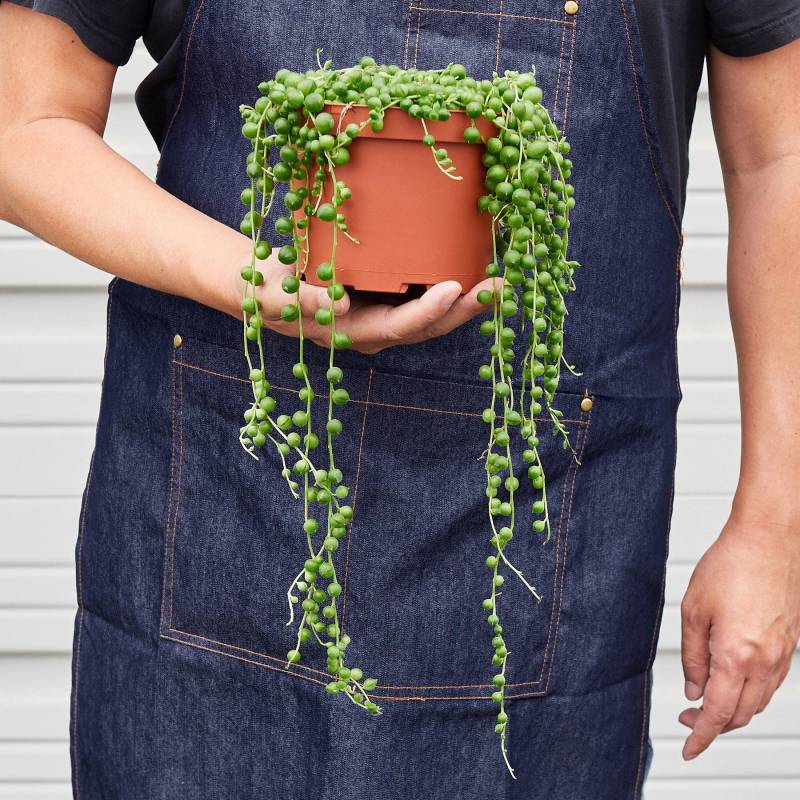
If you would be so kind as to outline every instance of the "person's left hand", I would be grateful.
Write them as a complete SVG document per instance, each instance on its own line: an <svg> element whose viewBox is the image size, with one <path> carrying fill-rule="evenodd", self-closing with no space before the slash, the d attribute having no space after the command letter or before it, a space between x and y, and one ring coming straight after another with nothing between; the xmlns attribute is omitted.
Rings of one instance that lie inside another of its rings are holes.
<svg viewBox="0 0 800 800"><path fill-rule="evenodd" d="M732 514L719 537L703 556L695 569L682 603L682 661L686 681L685 694L690 701L704 700L700 708L686 708L678 720L692 730L683 747L683 759L690 760L708 748L718 735L748 725L754 714L762 712L788 673L793 651L800 637L800 529L771 522L765 509L758 514Z"/></svg>

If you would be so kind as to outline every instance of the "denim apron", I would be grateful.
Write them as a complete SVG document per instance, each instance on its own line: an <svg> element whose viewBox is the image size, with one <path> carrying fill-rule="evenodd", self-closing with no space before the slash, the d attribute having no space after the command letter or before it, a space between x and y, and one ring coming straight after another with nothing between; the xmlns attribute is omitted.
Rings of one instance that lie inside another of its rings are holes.
<svg viewBox="0 0 800 800"><path fill-rule="evenodd" d="M77 554L79 608L76 620L71 730L74 794L83 800L246 800L260 798L335 800L633 800L640 798L652 751L648 733L652 667L662 609L675 454L675 418L680 396L676 361L680 236L679 214L662 165L645 83L633 0L579 0L578 10L560 0L421 0L274 2L195 0L186 15L176 97L157 175L160 186L219 221L238 226L247 142L240 136L239 102L253 102L257 84L280 68L307 69L318 47L340 67L368 54L385 63L436 69L458 60L474 75L535 66L546 104L571 142L577 203L570 232L571 255L582 263L567 319L565 353L582 375L563 374L558 397L580 464L542 424L541 452L547 474L552 536L548 542L523 525L509 548L544 598L538 604L512 579L503 588L504 635L509 645L509 750L517 781L506 772L495 733L490 634L480 602L490 589L484 561L489 549L482 460L487 435L480 415L490 391L476 376L488 348L474 321L441 338L368 356L348 351L339 356L352 402L344 407L336 461L350 481L354 520L336 556L343 589L340 605L351 661L381 681L373 696L384 710L377 718L324 691L325 665L313 647L288 671L284 657L297 635L288 621L287 589L306 556L300 506L289 496L276 455L265 448L257 463L241 450L237 432L248 395L240 322L204 306L116 279L110 282L106 362L95 448L82 506ZM296 408L296 340L269 332L266 339L268 372L283 411ZM328 351L312 345L306 351L317 382Z"/></svg>

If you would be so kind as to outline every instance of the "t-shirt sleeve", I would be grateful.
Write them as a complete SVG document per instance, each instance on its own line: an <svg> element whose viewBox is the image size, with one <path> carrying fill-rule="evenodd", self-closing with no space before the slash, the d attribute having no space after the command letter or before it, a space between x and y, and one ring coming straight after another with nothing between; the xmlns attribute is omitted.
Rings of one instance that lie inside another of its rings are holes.
<svg viewBox="0 0 800 800"><path fill-rule="evenodd" d="M145 31L151 9L151 0L117 0L113 2L98 2L94 0L5 0L59 19L69 25L86 47L102 58L118 66L124 65L129 59L136 41Z"/></svg>
<svg viewBox="0 0 800 800"><path fill-rule="evenodd" d="M753 2L749 0L705 0L711 42L726 54L734 56L753 56L778 48L800 38L800 0L771 0L767 2Z"/></svg>

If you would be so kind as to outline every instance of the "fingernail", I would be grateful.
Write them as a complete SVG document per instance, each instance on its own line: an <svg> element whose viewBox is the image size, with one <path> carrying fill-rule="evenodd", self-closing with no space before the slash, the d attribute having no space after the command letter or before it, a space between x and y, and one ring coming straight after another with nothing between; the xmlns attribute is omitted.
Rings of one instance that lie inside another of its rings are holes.
<svg viewBox="0 0 800 800"><path fill-rule="evenodd" d="M702 690L700 686L690 681L685 681L685 695L688 699L693 701L699 699Z"/></svg>
<svg viewBox="0 0 800 800"><path fill-rule="evenodd" d="M697 757L698 753L694 752L692 753L686 753L684 756L684 760L689 761L693 760Z"/></svg>

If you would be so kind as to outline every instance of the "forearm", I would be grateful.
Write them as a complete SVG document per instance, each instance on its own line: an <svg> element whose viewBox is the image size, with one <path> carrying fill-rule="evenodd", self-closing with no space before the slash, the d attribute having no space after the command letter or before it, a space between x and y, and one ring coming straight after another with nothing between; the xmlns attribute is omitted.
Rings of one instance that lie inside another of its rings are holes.
<svg viewBox="0 0 800 800"><path fill-rule="evenodd" d="M800 147L753 169L731 170L725 175L730 219L728 270L729 301L738 361L742 427L741 469L734 509L747 516L755 511L778 526L797 532L800 521L800 319L800 229L797 225L797 212L800 207Z"/></svg>
<svg viewBox="0 0 800 800"><path fill-rule="evenodd" d="M249 259L250 239L200 212L166 192L109 147L95 131L80 122L59 117L35 120L5 133L0 148L0 216L98 268L151 288L188 297L230 314L239 315L237 267Z"/></svg>

